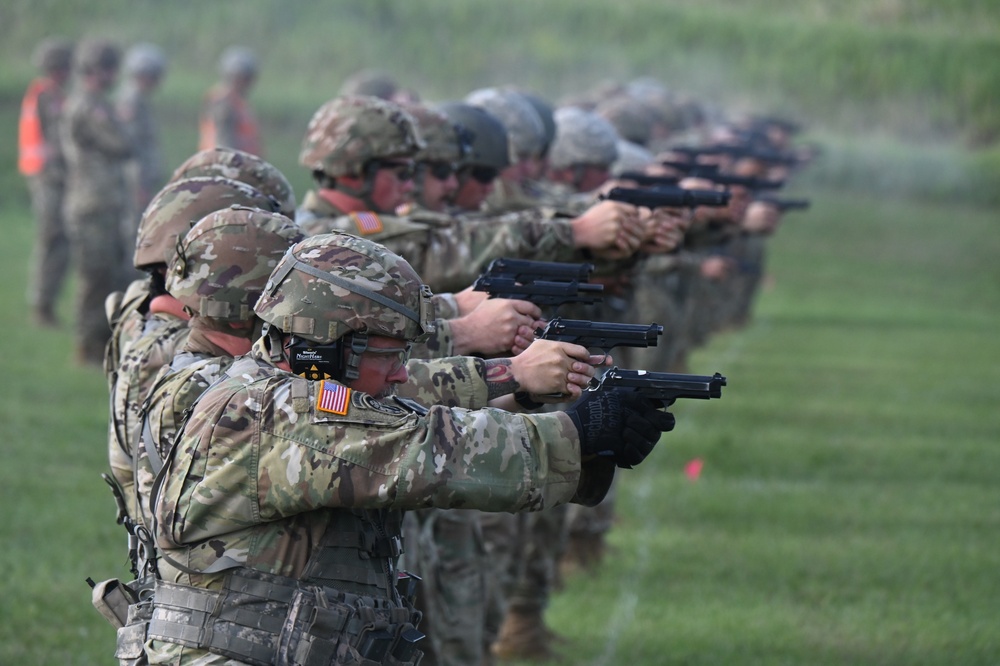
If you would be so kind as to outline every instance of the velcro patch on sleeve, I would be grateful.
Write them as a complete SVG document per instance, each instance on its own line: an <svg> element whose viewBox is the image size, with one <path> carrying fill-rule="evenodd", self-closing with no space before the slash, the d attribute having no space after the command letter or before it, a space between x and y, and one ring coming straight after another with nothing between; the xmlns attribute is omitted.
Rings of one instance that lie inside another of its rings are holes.
<svg viewBox="0 0 1000 666"><path fill-rule="evenodd" d="M350 213L350 217L354 222L360 234L364 236L379 233L383 231L383 225L381 220L376 213L367 211L355 212Z"/></svg>
<svg viewBox="0 0 1000 666"><path fill-rule="evenodd" d="M321 412L325 412L340 415L347 415L352 390L337 383L324 380L317 396L316 409Z"/></svg>

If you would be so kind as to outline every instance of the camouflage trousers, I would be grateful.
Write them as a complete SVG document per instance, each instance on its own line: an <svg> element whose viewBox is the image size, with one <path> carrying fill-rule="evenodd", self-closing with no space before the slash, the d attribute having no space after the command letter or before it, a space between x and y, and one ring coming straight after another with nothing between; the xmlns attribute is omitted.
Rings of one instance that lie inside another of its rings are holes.
<svg viewBox="0 0 1000 666"><path fill-rule="evenodd" d="M500 584L504 597L504 608L515 608L525 610L544 609L548 604L556 577L557 564L566 547L566 504L542 511L513 514L482 514L481 521L494 574Z"/></svg>
<svg viewBox="0 0 1000 666"><path fill-rule="evenodd" d="M75 342L79 360L99 365L103 363L105 345L110 337L110 330L104 306L107 295L126 286L126 280L121 269L123 250L120 228L121 211L113 210L85 213L71 212L66 217L71 246L71 257L77 272L77 286L75 300Z"/></svg>
<svg viewBox="0 0 1000 666"><path fill-rule="evenodd" d="M403 526L406 548L399 567L422 578L414 606L424 614L418 629L426 635L420 646L424 654L421 666L461 666L481 664L488 653L488 648L495 638L495 630L488 630L487 619L497 598L479 523L481 512L470 510L427 509L405 513Z"/></svg>
<svg viewBox="0 0 1000 666"><path fill-rule="evenodd" d="M27 299L35 314L49 317L53 315L56 303L66 279L70 256L70 247L63 213L65 186L63 182L40 176L33 176L28 179L28 183L36 228L35 241L30 264L27 294Z"/></svg>

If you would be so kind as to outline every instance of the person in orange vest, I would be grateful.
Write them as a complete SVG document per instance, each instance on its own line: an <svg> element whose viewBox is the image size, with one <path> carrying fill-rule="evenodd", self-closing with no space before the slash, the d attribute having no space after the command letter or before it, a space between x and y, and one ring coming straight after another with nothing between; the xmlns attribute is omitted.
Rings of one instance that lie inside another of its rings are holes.
<svg viewBox="0 0 1000 666"><path fill-rule="evenodd" d="M118 47L108 42L96 40L80 43L74 58L74 67L78 75L77 85L67 99L61 125L61 137L67 163L66 223L69 234L72 260L77 272L75 344L77 362L100 367L103 363L105 345L111 335L104 306L107 295L126 286L128 280L123 268L124 244L120 229L129 195L125 177L125 166L134 151L131 139L108 96L117 80L121 55Z"/></svg>
<svg viewBox="0 0 1000 666"><path fill-rule="evenodd" d="M60 144L58 128L66 95L65 89L70 73L73 47L70 42L56 37L42 42L35 51L34 61L43 74L31 82L23 99L19 124L19 148L18 169L27 179L36 225L36 238L30 265L27 295L35 322L41 326L56 327L55 305L64 283L69 260L69 247L62 210L65 192L66 168Z"/></svg>
<svg viewBox="0 0 1000 666"><path fill-rule="evenodd" d="M258 75L258 61L253 51L246 47L235 46L227 49L220 58L219 65L221 80L206 93L201 112L199 150L204 150L220 146L235 148L254 155L263 156L258 124L247 102L246 98Z"/></svg>

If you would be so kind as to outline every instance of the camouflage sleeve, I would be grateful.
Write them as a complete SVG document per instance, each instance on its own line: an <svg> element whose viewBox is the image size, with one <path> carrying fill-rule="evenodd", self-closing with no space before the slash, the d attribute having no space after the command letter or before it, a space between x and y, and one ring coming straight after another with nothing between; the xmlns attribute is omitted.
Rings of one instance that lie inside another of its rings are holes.
<svg viewBox="0 0 1000 666"><path fill-rule="evenodd" d="M398 386L396 392L398 396L413 400L424 405L440 405L470 409L486 408L489 398L486 377L485 360L476 357L454 356L431 361L419 359L411 360L406 367L410 379L405 383Z"/></svg>
<svg viewBox="0 0 1000 666"><path fill-rule="evenodd" d="M159 541L165 547L202 541L248 527L327 508L475 508L486 511L539 510L580 498L581 466L578 437L571 420L564 414L517 415L491 409L473 411L434 406L423 415L378 401L361 392L350 393L345 415L321 411L316 405L317 391L340 385L277 376L236 387L227 379L206 392L178 441L156 508Z"/></svg>
<svg viewBox="0 0 1000 666"><path fill-rule="evenodd" d="M574 261L577 255L574 246L573 233L569 218L557 216L547 209L533 208L490 218L472 218L462 223L470 237L482 240L473 243L473 264L483 266L493 259L504 256L551 261Z"/></svg>
<svg viewBox="0 0 1000 666"><path fill-rule="evenodd" d="M453 293L435 293L432 299L435 309L435 317L442 320L454 319L460 316L460 312L458 303Z"/></svg>
<svg viewBox="0 0 1000 666"><path fill-rule="evenodd" d="M413 345L411 357L419 359L434 359L454 356L454 339L450 322L446 320L436 319L434 323L434 329L424 341Z"/></svg>
<svg viewBox="0 0 1000 666"><path fill-rule="evenodd" d="M133 151L132 142L124 126L118 119L110 104L101 104L78 116L76 124L76 136L81 145L89 146L110 157L129 157Z"/></svg>

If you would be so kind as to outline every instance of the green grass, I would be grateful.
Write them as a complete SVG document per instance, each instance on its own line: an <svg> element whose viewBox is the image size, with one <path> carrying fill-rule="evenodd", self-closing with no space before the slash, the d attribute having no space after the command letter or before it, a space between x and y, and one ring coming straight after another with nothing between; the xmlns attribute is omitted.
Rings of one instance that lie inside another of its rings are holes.
<svg viewBox="0 0 1000 666"><path fill-rule="evenodd" d="M995 333L1000 323L1000 282L995 258L1000 250L993 211L852 196L836 191L816 191L812 211L790 217L771 247L772 286L763 293L750 328L718 337L692 360L692 373L722 371L731 380L722 400L677 405L678 426L644 466L620 477L619 524L611 534L612 554L591 577L574 579L553 601L548 619L571 643L563 649L572 664L996 664L1000 656L995 620L1000 614L1000 506L995 502L1000 462L1000 347ZM124 575L121 530L112 524L110 498L98 476L104 466L105 391L101 375L71 365L68 332L36 331L19 316L30 224L26 209L14 207L0 214L9 239L0 252L2 305L8 314L0 420L5 463L1 471L0 561L8 580L0 607L0 664L104 664L113 650L112 631L89 605L85 577ZM695 456L706 463L700 480L691 483L681 470Z"/></svg>
<svg viewBox="0 0 1000 666"><path fill-rule="evenodd" d="M134 0L126 11L112 1L13 0L0 7L0 125L9 138L30 67L25 56L43 34L112 35L124 42L145 37L168 46L173 65L159 98L168 161L175 166L194 150L197 104L221 46L239 41L259 46L266 67L254 96L265 125L268 156L303 193L307 181L295 160L305 120L360 66L381 65L434 99L458 96L479 85L512 81L557 95L586 88L601 79L649 73L725 105L766 110L781 108L801 117L828 150L795 188L814 202L810 212L791 215L771 246L772 285L762 294L750 328L716 338L692 358L691 372L723 372L731 380L721 401L677 405L678 425L646 464L622 477L612 555L592 577L574 579L554 600L548 618L568 638L567 664L1000 664L1000 572L1000 409L1000 234L996 234L998 151L969 154L957 142L998 128L1000 6L987 2L767 0L636 0L625 5L594 0L370 2L214 2ZM6 580L0 600L0 664L90 664L111 662L113 631L90 607L85 577L124 576L123 531L112 522L113 503L99 476L106 463L106 389L101 374L71 364L71 295L60 303L63 331L37 330L28 321L23 292L32 227L22 180L13 170L14 142L0 141L0 289L5 353L0 356L0 503L0 564ZM706 462L700 481L688 481L682 466L697 456Z"/></svg>

